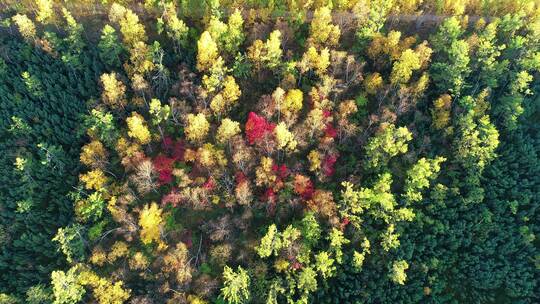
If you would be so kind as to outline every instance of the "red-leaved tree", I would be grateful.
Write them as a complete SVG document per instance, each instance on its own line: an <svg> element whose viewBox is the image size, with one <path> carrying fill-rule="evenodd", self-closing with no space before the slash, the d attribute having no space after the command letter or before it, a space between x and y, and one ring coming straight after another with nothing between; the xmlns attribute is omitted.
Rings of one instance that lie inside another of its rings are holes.
<svg viewBox="0 0 540 304"><path fill-rule="evenodd" d="M248 142L251 144L254 144L266 137L271 135L276 125L267 121L264 117L259 116L253 112L248 113L248 119L245 126L245 130Z"/></svg>

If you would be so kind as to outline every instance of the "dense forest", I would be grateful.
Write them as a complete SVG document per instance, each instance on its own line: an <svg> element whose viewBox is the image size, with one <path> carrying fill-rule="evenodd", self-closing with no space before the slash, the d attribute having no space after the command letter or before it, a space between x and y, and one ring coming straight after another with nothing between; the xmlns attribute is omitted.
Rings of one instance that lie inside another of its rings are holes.
<svg viewBox="0 0 540 304"><path fill-rule="evenodd" d="M536 0L2 0L0 4L0 187L0 304L161 304L452 303L540 303L540 2Z"/></svg>

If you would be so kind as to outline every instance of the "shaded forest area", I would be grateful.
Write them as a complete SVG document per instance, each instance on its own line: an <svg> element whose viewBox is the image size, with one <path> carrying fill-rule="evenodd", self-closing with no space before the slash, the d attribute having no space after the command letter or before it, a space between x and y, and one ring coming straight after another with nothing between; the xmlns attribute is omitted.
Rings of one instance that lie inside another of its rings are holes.
<svg viewBox="0 0 540 304"><path fill-rule="evenodd" d="M318 303L540 303L540 133L540 3L535 0L188 0L104 1L7 0L0 4L0 253L0 304L30 303L169 304Z"/></svg>

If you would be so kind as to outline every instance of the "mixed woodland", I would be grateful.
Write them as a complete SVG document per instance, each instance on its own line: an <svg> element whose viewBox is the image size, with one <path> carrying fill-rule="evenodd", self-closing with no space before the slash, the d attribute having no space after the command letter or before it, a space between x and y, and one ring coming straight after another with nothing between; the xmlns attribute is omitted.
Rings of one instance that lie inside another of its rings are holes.
<svg viewBox="0 0 540 304"><path fill-rule="evenodd" d="M450 303L540 303L540 1L534 0L2 0L0 4L0 268L0 304L165 304Z"/></svg>

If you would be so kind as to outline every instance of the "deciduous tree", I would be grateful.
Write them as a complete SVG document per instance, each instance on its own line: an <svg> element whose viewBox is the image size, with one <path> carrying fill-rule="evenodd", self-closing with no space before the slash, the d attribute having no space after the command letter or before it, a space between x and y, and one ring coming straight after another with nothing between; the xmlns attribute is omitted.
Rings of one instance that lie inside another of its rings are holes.
<svg viewBox="0 0 540 304"><path fill-rule="evenodd" d="M431 108L432 122L434 127L439 130L446 128L450 124L451 120L451 112L452 98L449 94L444 94L434 101L432 110Z"/></svg>
<svg viewBox="0 0 540 304"><path fill-rule="evenodd" d="M170 2L165 4L163 16L163 20L165 21L165 31L168 37L175 43L175 49L178 53L180 47L184 47L187 46L188 38L188 33L189 29L185 22L179 18L178 18L176 6L174 2Z"/></svg>
<svg viewBox="0 0 540 304"><path fill-rule="evenodd" d="M13 15L12 19L15 23L17 26L20 33L23 37L25 39L30 42L36 39L36 29L34 24L32 20L25 15L21 14L18 14L14 16Z"/></svg>
<svg viewBox="0 0 540 304"><path fill-rule="evenodd" d="M126 118L126 122L128 127L128 135L132 138L136 140L141 144L146 144L150 143L151 139L151 135L146 123L145 118L136 112L132 112L130 117Z"/></svg>
<svg viewBox="0 0 540 304"><path fill-rule="evenodd" d="M234 136L240 133L241 131L238 122L233 121L228 118L224 118L226 119L223 119L217 131L216 138L217 139L219 143L225 143Z"/></svg>
<svg viewBox="0 0 540 304"><path fill-rule="evenodd" d="M109 14L109 19L113 22L120 24L120 30L123 36L124 43L129 50L134 49L137 43L141 42L144 43L147 41L147 38L144 26L139 22L139 17L131 10L117 3L113 3L110 9Z"/></svg>
<svg viewBox="0 0 540 304"><path fill-rule="evenodd" d="M75 304L80 302L85 294L85 288L81 285L79 277L79 271L80 271L78 267L72 267L66 272L58 270L59 271L53 271L51 275L53 292L54 298L54 304Z"/></svg>
<svg viewBox="0 0 540 304"><path fill-rule="evenodd" d="M197 69L202 72L209 71L212 66L216 61L219 56L217 44L212 38L209 32L207 30L201 34L201 36L197 44Z"/></svg>
<svg viewBox="0 0 540 304"><path fill-rule="evenodd" d="M78 224L73 224L64 228L59 228L55 236L52 240L59 243L59 247L62 252L66 256L66 260L71 263L79 262L83 261L85 256L85 252L83 234L83 227ZM70 275L68 271L69 277Z"/></svg>
<svg viewBox="0 0 540 304"><path fill-rule="evenodd" d="M149 244L153 242L160 242L161 239L160 236L161 225L163 221L162 216L162 211L154 201L150 204L146 204L140 213L139 218L139 225L141 228L140 236L141 240L144 244Z"/></svg>
<svg viewBox="0 0 540 304"><path fill-rule="evenodd" d="M269 226L267 231L265 235L261 240L260 245L255 248L258 254L261 258L265 258L272 255L277 256L282 247L282 243L280 234L275 224Z"/></svg>
<svg viewBox="0 0 540 304"><path fill-rule="evenodd" d="M98 46L100 59L104 62L111 67L120 67L120 56L124 50L118 39L118 36L115 29L111 26L107 24L103 27L102 32Z"/></svg>
<svg viewBox="0 0 540 304"><path fill-rule="evenodd" d="M225 266L223 273L224 286L221 290L221 295L228 303L235 304L239 304L244 303L249 300L250 296L249 286L251 281L249 276L247 272L243 268L239 266L236 272L231 268L229 266Z"/></svg>
<svg viewBox="0 0 540 304"><path fill-rule="evenodd" d="M51 0L37 0L36 3L38 11L36 18L36 21L40 22L44 24L49 23L51 20L54 12L53 9L53 1Z"/></svg>
<svg viewBox="0 0 540 304"><path fill-rule="evenodd" d="M413 72L421 67L421 63L420 59L416 53L410 49L406 49L401 55L398 61L394 62L390 78L390 82L394 85L405 84L409 81L411 77Z"/></svg>
<svg viewBox="0 0 540 304"><path fill-rule="evenodd" d="M224 46L225 51L232 55L236 54L239 49L241 45L244 41L245 37L243 26L244 22L240 9L236 9L229 17L227 24L227 30L223 36Z"/></svg>
<svg viewBox="0 0 540 304"><path fill-rule="evenodd" d="M269 34L270 35L268 39L265 44L265 52L262 57L262 59L266 65L269 69L273 69L277 67L281 62L282 51L281 44L281 33L278 29Z"/></svg>
<svg viewBox="0 0 540 304"><path fill-rule="evenodd" d="M409 266L407 262L403 260L398 260L400 261L394 261L392 265L392 271L390 277L392 281L396 283L401 285L405 284L405 283L407 276L405 272L409 267Z"/></svg>
<svg viewBox="0 0 540 304"><path fill-rule="evenodd" d="M210 129L210 125L206 118L204 114L199 113L196 115L192 114L188 114L187 119L187 123L184 131L186 135L186 138L194 142L202 141L207 135Z"/></svg>
<svg viewBox="0 0 540 304"><path fill-rule="evenodd" d="M337 45L341 32L339 26L332 24L332 13L329 7L326 6L316 9L314 13L310 28L310 34L308 39L310 43L314 46L319 48L324 47L333 47Z"/></svg>
<svg viewBox="0 0 540 304"><path fill-rule="evenodd" d="M277 144L279 149L285 149L288 151L294 151L297 145L297 141L294 139L294 135L290 132L284 122L281 122L276 125L274 132L276 139Z"/></svg>
<svg viewBox="0 0 540 304"><path fill-rule="evenodd" d="M404 195L405 199L409 202L417 202L422 199L422 195L421 191L425 188L429 187L429 182L438 176L436 175L440 170L440 164L447 159L443 157L438 157L431 159L421 158L412 168L408 170L404 188L405 192Z"/></svg>
<svg viewBox="0 0 540 304"><path fill-rule="evenodd" d="M108 74L106 73L102 74L100 78L103 87L102 100L113 109L124 108L126 104L125 96L126 88L122 81L117 78L117 74L114 72Z"/></svg>
<svg viewBox="0 0 540 304"><path fill-rule="evenodd" d="M319 54L314 47L310 47L304 54L301 61L297 64L301 72L304 73L309 72L307 71L312 70L321 78L325 73L330 64L330 51L326 48L322 49Z"/></svg>
<svg viewBox="0 0 540 304"><path fill-rule="evenodd" d="M386 166L389 160L393 157L399 154L406 153L408 149L408 142L413 139L411 132L405 127L396 128L394 124L383 124L376 135L369 140L366 146L366 165L371 168L380 168Z"/></svg>
<svg viewBox="0 0 540 304"><path fill-rule="evenodd" d="M79 178L82 183L83 182L86 189L92 189L98 191L103 189L108 182L108 179L104 172L100 169L94 169L86 173L82 174L79 175Z"/></svg>

